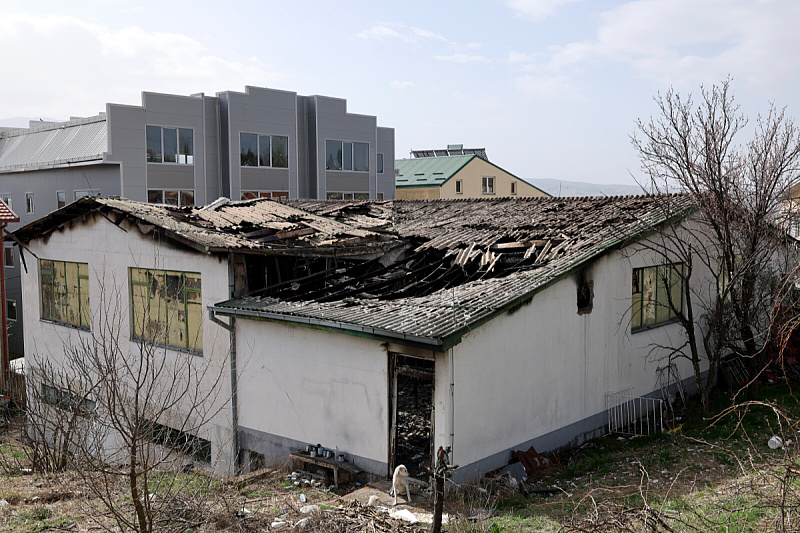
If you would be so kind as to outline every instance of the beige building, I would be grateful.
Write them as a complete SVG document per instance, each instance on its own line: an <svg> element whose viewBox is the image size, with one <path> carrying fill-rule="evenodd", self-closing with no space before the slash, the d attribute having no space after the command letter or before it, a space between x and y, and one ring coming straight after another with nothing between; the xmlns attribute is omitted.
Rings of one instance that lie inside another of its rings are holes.
<svg viewBox="0 0 800 533"><path fill-rule="evenodd" d="M439 199L478 198L516 196L524 197L551 196L547 193L475 154L469 155L454 155L434 157L420 157L396 160L395 165L396 199Z"/></svg>

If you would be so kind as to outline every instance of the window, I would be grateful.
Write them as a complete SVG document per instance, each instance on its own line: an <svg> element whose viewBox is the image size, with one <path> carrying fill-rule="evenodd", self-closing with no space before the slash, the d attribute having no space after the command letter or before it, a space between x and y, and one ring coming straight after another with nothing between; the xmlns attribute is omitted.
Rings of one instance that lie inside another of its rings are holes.
<svg viewBox="0 0 800 533"><path fill-rule="evenodd" d="M11 209L13 209L12 204L12 195L10 194L0 194L0 200L1 198L5 204Z"/></svg>
<svg viewBox="0 0 800 533"><path fill-rule="evenodd" d="M6 300L6 316L9 321L17 321L17 306L15 300Z"/></svg>
<svg viewBox="0 0 800 533"><path fill-rule="evenodd" d="M199 273L131 268L130 273L131 284L133 336L137 339L144 340L171 347L201 353L202 349L202 315L201 278Z"/></svg>
<svg viewBox="0 0 800 533"><path fill-rule="evenodd" d="M194 206L194 190L172 190L150 189L148 191L148 203L163 204L178 207Z"/></svg>
<svg viewBox="0 0 800 533"><path fill-rule="evenodd" d="M357 201L369 200L369 192L327 192L326 198L330 200L359 200Z"/></svg>
<svg viewBox="0 0 800 533"><path fill-rule="evenodd" d="M85 329L89 329L89 287L88 264L40 259L41 314L41 319Z"/></svg>
<svg viewBox="0 0 800 533"><path fill-rule="evenodd" d="M240 166L254 166L278 168L288 168L288 136L266 135L260 135L249 133L240 133Z"/></svg>
<svg viewBox="0 0 800 533"><path fill-rule="evenodd" d="M13 246L4 246L4 266L13 268L15 265L15 259Z"/></svg>
<svg viewBox="0 0 800 533"><path fill-rule="evenodd" d="M30 192L26 194L26 213L31 214L35 213L34 212L34 193Z"/></svg>
<svg viewBox="0 0 800 533"><path fill-rule="evenodd" d="M376 199L380 201L384 200L384 193L380 192L378 192L376 196Z"/></svg>
<svg viewBox="0 0 800 533"><path fill-rule="evenodd" d="M253 191L242 191L241 196L241 200L249 200L261 198L271 198L279 200L288 200L288 192L284 191L260 191L257 190Z"/></svg>
<svg viewBox="0 0 800 533"><path fill-rule="evenodd" d="M495 194L494 189L494 177L482 177L482 194Z"/></svg>
<svg viewBox="0 0 800 533"><path fill-rule="evenodd" d="M96 402L82 395L78 395L66 390L53 386L42 383L41 388L43 402L61 409L77 413L82 416L87 416L96 410Z"/></svg>
<svg viewBox="0 0 800 533"><path fill-rule="evenodd" d="M76 201L84 197L93 197L100 196L101 192L99 189L80 189L78 190L74 190L74 200Z"/></svg>
<svg viewBox="0 0 800 533"><path fill-rule="evenodd" d="M517 183L512 181L511 184L511 195L516 195L517 193Z"/></svg>
<svg viewBox="0 0 800 533"><path fill-rule="evenodd" d="M455 181L455 190L456 194L462 194L463 192L462 184L462 180L459 179Z"/></svg>
<svg viewBox="0 0 800 533"><path fill-rule="evenodd" d="M379 174L383 174L384 172L384 154L378 152L377 157L377 168L376 172Z"/></svg>
<svg viewBox="0 0 800 533"><path fill-rule="evenodd" d="M164 163L193 164L193 129L155 126L146 126L146 159L148 163Z"/></svg>
<svg viewBox="0 0 800 533"><path fill-rule="evenodd" d="M65 206L66 204L66 198L65 191L58 191L56 192L57 198L57 208L59 209Z"/></svg>
<svg viewBox="0 0 800 533"><path fill-rule="evenodd" d="M147 422L147 427L146 431L150 441L156 444L176 451L185 455L192 456L195 460L206 463L211 463L211 445L210 441L171 427L154 422Z"/></svg>
<svg viewBox="0 0 800 533"><path fill-rule="evenodd" d="M680 262L675 264L648 267L634 269L632 277L632 330L650 327L671 321L677 317L674 307L678 312L682 312L683 291L682 276L683 266Z"/></svg>
<svg viewBox="0 0 800 533"><path fill-rule="evenodd" d="M367 172L369 171L369 143L349 142L334 140L326 140L326 170L337 170Z"/></svg>

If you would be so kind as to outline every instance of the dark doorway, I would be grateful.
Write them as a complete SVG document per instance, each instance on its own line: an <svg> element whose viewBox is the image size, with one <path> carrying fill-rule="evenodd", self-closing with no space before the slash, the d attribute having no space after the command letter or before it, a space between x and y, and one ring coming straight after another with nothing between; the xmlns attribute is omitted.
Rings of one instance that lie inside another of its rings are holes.
<svg viewBox="0 0 800 533"><path fill-rule="evenodd" d="M393 467L404 464L412 477L424 476L424 467L431 468L433 425L434 414L433 407L434 385L434 374L435 364L433 360L423 359L401 354L393 354L394 363L393 374L394 387L393 410Z"/></svg>

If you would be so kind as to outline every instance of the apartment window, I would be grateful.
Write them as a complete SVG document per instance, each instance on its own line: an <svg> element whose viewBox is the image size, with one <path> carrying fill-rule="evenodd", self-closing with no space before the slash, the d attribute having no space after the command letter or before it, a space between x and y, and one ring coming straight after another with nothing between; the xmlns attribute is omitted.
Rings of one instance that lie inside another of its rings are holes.
<svg viewBox="0 0 800 533"><path fill-rule="evenodd" d="M463 188L462 180L459 179L455 181L455 190L456 194L462 194L463 192Z"/></svg>
<svg viewBox="0 0 800 533"><path fill-rule="evenodd" d="M4 266L13 268L15 265L15 261L14 250L12 246L4 246Z"/></svg>
<svg viewBox="0 0 800 533"><path fill-rule="evenodd" d="M77 190L74 190L73 195L75 201L76 201L84 197L95 197L100 196L101 192L99 189L81 189Z"/></svg>
<svg viewBox="0 0 800 533"><path fill-rule="evenodd" d="M380 201L384 200L384 193L380 192L378 192L376 196L376 199Z"/></svg>
<svg viewBox="0 0 800 533"><path fill-rule="evenodd" d="M40 267L41 309L41 319L89 330L89 287L88 264L71 262L47 260L42 259L39 263Z"/></svg>
<svg viewBox="0 0 800 533"><path fill-rule="evenodd" d="M254 166L278 168L288 168L288 150L289 144L287 136L269 135L260 135L249 133L240 133L240 166Z"/></svg>
<svg viewBox="0 0 800 533"><path fill-rule="evenodd" d="M683 266L681 262L675 264L654 266L634 269L632 276L632 330L650 327L669 322L675 319L677 315L673 307L682 312L683 290L682 276Z"/></svg>
<svg viewBox="0 0 800 533"><path fill-rule="evenodd" d="M326 198L330 200L356 200L358 201L369 200L369 192L327 192Z"/></svg>
<svg viewBox="0 0 800 533"><path fill-rule="evenodd" d="M6 300L6 314L7 320L12 321L17 321L17 304L15 300Z"/></svg>
<svg viewBox="0 0 800 533"><path fill-rule="evenodd" d="M261 198L271 198L279 200L288 200L288 192L284 191L265 191L254 190L250 191L242 191L241 196L241 200L249 200Z"/></svg>
<svg viewBox="0 0 800 533"><path fill-rule="evenodd" d="M482 179L482 194L495 194L494 183L494 177L488 177L484 176Z"/></svg>
<svg viewBox="0 0 800 533"><path fill-rule="evenodd" d="M377 157L377 168L376 173L380 174L384 173L384 154L378 152Z"/></svg>
<svg viewBox="0 0 800 533"><path fill-rule="evenodd" d="M154 422L148 422L147 433L150 441L158 445L174 450L179 453L193 457L195 460L206 463L211 463L211 445L210 441L171 427Z"/></svg>
<svg viewBox="0 0 800 533"><path fill-rule="evenodd" d="M201 278L199 273L130 268L133 333L134 338L144 340L179 349L202 353L202 315Z"/></svg>
<svg viewBox="0 0 800 533"><path fill-rule="evenodd" d="M517 193L517 183L512 181L511 184L511 195L516 195Z"/></svg>
<svg viewBox="0 0 800 533"><path fill-rule="evenodd" d="M41 383L42 401L47 404L54 406L67 411L74 412L82 416L87 416L96 410L96 402L90 399L61 388Z"/></svg>
<svg viewBox="0 0 800 533"><path fill-rule="evenodd" d="M155 126L146 126L146 159L148 163L164 163L193 164L193 129Z"/></svg>
<svg viewBox="0 0 800 533"><path fill-rule="evenodd" d="M159 204L163 204L178 207L194 206L194 190L174 190L148 189L148 203Z"/></svg>
<svg viewBox="0 0 800 533"><path fill-rule="evenodd" d="M65 191L58 191L56 192L57 198L57 208L59 209L65 206L66 204L66 196Z"/></svg>
<svg viewBox="0 0 800 533"><path fill-rule="evenodd" d="M31 214L35 213L34 212L34 193L30 192L26 194L26 213Z"/></svg>
<svg viewBox="0 0 800 533"><path fill-rule="evenodd" d="M350 142L335 140L326 140L326 170L337 170L367 172L369 171L369 143Z"/></svg>
<svg viewBox="0 0 800 533"><path fill-rule="evenodd" d="M13 209L12 204L12 195L10 194L0 194L0 199L2 199L5 204L11 209Z"/></svg>

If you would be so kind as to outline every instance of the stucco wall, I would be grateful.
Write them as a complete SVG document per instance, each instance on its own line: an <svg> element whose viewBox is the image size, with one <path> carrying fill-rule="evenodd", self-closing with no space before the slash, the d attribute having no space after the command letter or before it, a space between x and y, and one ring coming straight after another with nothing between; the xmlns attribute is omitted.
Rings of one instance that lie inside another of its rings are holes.
<svg viewBox="0 0 800 533"><path fill-rule="evenodd" d="M654 342L667 345L681 342L681 327L674 323L632 334L630 330L631 274L633 268L659 264L657 258L629 250L614 252L597 261L586 272L586 279L593 281L594 299L592 313L577 315L577 278L573 275L535 295L531 302L511 314L506 314L470 332L454 349L454 461L461 466L460 477L468 478L506 464L512 448L536 445L538 452L580 442L575 440L605 426L606 394L630 388L628 395L643 396L658 389L656 368L666 362L652 357L650 352ZM437 359L436 446L449 444L449 367L447 355ZM682 360L676 362L683 378L693 377L688 361Z"/></svg>
<svg viewBox="0 0 800 533"><path fill-rule="evenodd" d="M302 444L319 444L332 449L337 446L357 465L372 473L385 474L388 457L388 354L379 341L295 326L251 320L239 319L237 323L237 352L239 371L240 425L247 434L246 448L262 453L271 461L283 461Z"/></svg>
<svg viewBox="0 0 800 533"><path fill-rule="evenodd" d="M157 245L152 235L142 235L136 226L124 222L118 227L98 215L85 222L77 224L70 229L54 233L46 240L34 240L27 245L38 258L89 263L89 298L91 313L91 332L40 320L39 261L25 251L28 268L22 275L22 286L26 304L24 310L26 320L25 341L26 362L29 366L29 376L36 372L37 362L44 359L57 366L62 363L64 347L72 347L110 330L102 324L110 318L117 320L120 327L111 330L119 335L118 347L123 355L134 359L143 356L137 342L131 342L130 284L128 271L130 267L151 268L201 273L202 308L228 298L228 281L227 263L171 244ZM228 349L230 340L228 332L210 321L203 312L203 355L170 349L159 349L169 363L176 363L178 369L184 369L187 358L206 371L200 387L208 393L206 406L211 422L196 432L200 437L210 440L212 445L212 464L219 473L232 474L232 429L229 405L230 391ZM181 420L188 407L180 405L167 415L174 420ZM37 383L28 382L28 387L39 387ZM108 438L107 445L112 446L113 438Z"/></svg>
<svg viewBox="0 0 800 533"><path fill-rule="evenodd" d="M502 196L511 196L511 182L517 183L517 196L547 196L547 195L526 182L495 166L479 158L475 158L452 178L441 186L441 198L487 198ZM483 176L493 176L495 180L495 194L482 194L482 180ZM462 194L456 194L456 179L462 180Z"/></svg>

